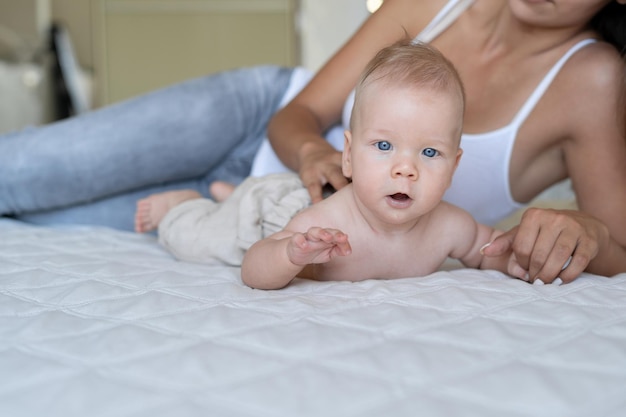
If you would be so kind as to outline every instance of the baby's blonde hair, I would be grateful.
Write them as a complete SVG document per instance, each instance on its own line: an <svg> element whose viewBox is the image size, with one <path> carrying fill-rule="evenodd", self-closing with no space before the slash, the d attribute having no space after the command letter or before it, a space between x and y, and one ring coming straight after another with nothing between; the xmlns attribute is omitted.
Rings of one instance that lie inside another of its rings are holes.
<svg viewBox="0 0 626 417"><path fill-rule="evenodd" d="M362 74L357 84L355 92L355 100L351 125L360 102L359 96L370 84L382 81L390 85L410 88L421 87L433 88L433 90L457 93L463 109L465 108L465 94L462 81L454 65L435 48L427 44L408 40L402 40L380 50L368 64Z"/></svg>

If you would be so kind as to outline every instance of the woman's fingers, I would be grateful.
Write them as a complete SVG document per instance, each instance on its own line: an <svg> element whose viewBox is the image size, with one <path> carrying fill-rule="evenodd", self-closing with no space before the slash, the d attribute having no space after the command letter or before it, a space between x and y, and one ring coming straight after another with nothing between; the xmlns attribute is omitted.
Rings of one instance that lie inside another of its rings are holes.
<svg viewBox="0 0 626 417"><path fill-rule="evenodd" d="M302 178L303 183L309 194L311 199L311 203L317 203L323 199L323 193L322 191L323 185L321 181L315 179L311 181L308 181Z"/></svg>
<svg viewBox="0 0 626 417"><path fill-rule="evenodd" d="M499 236L489 245L482 250L486 256L498 256L511 249L519 266L527 271L527 280L531 282L538 280L545 284L551 283L559 277L565 283L573 281L577 277L586 269L592 259L597 255L599 246L597 237L596 220L580 212L537 209L528 209L523 216L521 224Z"/></svg>
<svg viewBox="0 0 626 417"><path fill-rule="evenodd" d="M527 267L531 280L540 279L545 283L550 283L559 276L564 282L571 282L585 270L592 259L597 255L599 246L594 226L597 221L583 213L572 211L529 209L522 219L519 232L513 245L513 249L518 257L522 266Z"/></svg>
<svg viewBox="0 0 626 417"><path fill-rule="evenodd" d="M512 249L513 243L516 236L519 226L516 226L508 231L500 235L490 243L486 245L481 248L481 252L486 256L500 256L504 254L508 251Z"/></svg>
<svg viewBox="0 0 626 417"><path fill-rule="evenodd" d="M341 167L341 153L334 150L331 152L318 152L310 154L307 159L303 163L299 174L302 181L310 196L313 203L320 202L323 198L323 187L329 183L336 191L348 184L348 181L343 175Z"/></svg>
<svg viewBox="0 0 626 417"><path fill-rule="evenodd" d="M545 283L551 283L560 273L564 264L574 251L577 240L574 233L558 223L550 222L546 218L533 215L526 222L522 221L512 247L514 252L521 266L527 270L530 282L539 278Z"/></svg>
<svg viewBox="0 0 626 417"><path fill-rule="evenodd" d="M578 244L573 253L570 259L566 260L563 266L563 270L559 274L560 277L565 283L570 282L577 278L587 267L591 261L598 253L598 243L587 239L582 239Z"/></svg>
<svg viewBox="0 0 626 417"><path fill-rule="evenodd" d="M330 169L325 175L327 179L329 184L333 187L334 190L338 190L346 186L349 182L347 178L343 174L340 166L334 166L335 169Z"/></svg>

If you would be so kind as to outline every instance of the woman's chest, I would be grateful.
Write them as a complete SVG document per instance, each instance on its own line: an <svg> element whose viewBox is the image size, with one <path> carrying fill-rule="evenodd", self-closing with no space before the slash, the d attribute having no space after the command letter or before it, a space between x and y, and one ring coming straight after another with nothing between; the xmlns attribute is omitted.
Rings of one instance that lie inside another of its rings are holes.
<svg viewBox="0 0 626 417"><path fill-rule="evenodd" d="M556 78L546 85L541 84L561 55L560 51L527 58L514 54L489 56L483 51L459 40L459 44L450 45L447 40L440 46L449 50L444 52L457 68L464 84L466 96L466 108L464 116L464 133L480 137L500 131L503 135L489 135L502 137L504 148L512 147L509 162L509 178L512 195L516 201L525 201L531 198L547 184L563 176L564 164L560 148L571 124L562 110L562 105L568 94L562 86L562 79ZM543 172L546 184L535 182L529 172ZM467 56L476 56L476 59L467 59ZM467 50L460 50L464 45Z"/></svg>

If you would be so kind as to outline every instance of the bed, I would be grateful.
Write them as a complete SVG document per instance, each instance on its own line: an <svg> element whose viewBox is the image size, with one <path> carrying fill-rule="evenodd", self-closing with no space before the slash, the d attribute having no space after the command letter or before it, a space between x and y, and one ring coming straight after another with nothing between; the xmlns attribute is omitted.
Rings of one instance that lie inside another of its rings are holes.
<svg viewBox="0 0 626 417"><path fill-rule="evenodd" d="M280 291L256 291L241 284L238 268L201 265L176 261L150 236L93 227L39 227L0 218L0 416L113 416L117 417L204 416L270 417L327 416L521 416L626 416L626 273L608 278L585 274L572 284L534 286L496 272L461 269L442 270L424 278L324 283L300 280Z"/></svg>

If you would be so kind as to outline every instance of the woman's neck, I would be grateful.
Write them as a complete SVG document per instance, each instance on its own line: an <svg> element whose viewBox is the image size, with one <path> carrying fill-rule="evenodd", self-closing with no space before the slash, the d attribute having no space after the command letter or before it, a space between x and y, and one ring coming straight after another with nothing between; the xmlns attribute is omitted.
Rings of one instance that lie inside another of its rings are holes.
<svg viewBox="0 0 626 417"><path fill-rule="evenodd" d="M507 0L478 0L469 8L467 17L473 20L473 26L480 27L483 35L482 42L479 47L482 52L481 57L488 60L506 55L535 56L558 48L562 46L576 41L585 37L594 37L593 32L583 26L573 26L551 27L536 25L518 18L511 9Z"/></svg>

